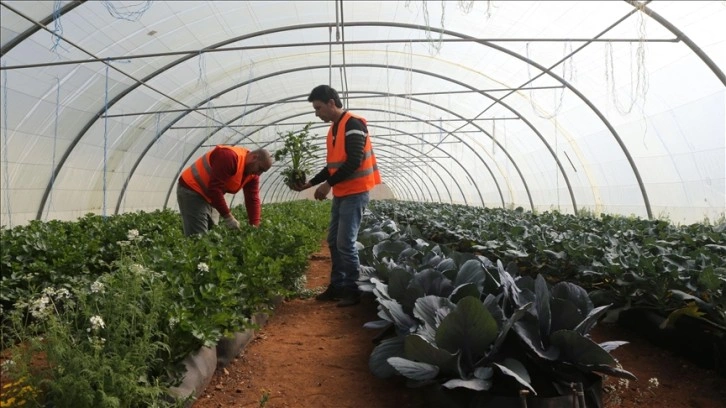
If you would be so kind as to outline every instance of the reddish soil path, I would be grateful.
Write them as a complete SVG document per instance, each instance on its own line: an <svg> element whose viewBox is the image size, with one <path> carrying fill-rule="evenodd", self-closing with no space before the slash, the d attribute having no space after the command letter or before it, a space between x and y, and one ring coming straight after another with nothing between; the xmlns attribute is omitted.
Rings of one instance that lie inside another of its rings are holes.
<svg viewBox="0 0 726 408"><path fill-rule="evenodd" d="M312 299L287 300L278 307L269 321L240 355L223 370L218 370L207 389L192 408L260 408L418 408L428 406L420 390L406 388L403 379L381 380L373 376L368 369L368 358L374 346L372 341L377 332L362 328L363 323L376 319L375 299L364 296L360 305L339 309L334 302L319 302ZM623 367L636 375L639 380L623 384L609 377L605 382L605 408L726 408L726 379L708 370L704 370L617 327L599 325L592 333L596 341L623 340L632 342L612 352ZM321 288L327 286L330 267L328 248L324 247L312 256L307 276L309 288ZM650 378L657 378L658 387L649 387Z"/></svg>

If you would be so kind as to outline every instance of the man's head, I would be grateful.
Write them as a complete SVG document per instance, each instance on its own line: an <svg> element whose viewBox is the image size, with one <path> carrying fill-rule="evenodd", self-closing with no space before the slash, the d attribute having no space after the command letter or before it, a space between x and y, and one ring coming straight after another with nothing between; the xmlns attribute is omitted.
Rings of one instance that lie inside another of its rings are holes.
<svg viewBox="0 0 726 408"><path fill-rule="evenodd" d="M316 116L325 122L332 122L338 119L342 113L342 103L336 90L329 86L325 85L319 85L312 90L307 100L312 103Z"/></svg>
<svg viewBox="0 0 726 408"><path fill-rule="evenodd" d="M272 164L272 158L269 152L265 149L256 149L248 153L248 156L245 161L245 168L244 173L247 175L253 174L258 176L267 171L271 168Z"/></svg>

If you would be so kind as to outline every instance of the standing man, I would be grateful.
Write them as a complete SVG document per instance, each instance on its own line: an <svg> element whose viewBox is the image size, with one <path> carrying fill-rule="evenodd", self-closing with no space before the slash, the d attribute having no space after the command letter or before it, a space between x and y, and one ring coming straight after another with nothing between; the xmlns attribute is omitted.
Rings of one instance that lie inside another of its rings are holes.
<svg viewBox="0 0 726 408"><path fill-rule="evenodd" d="M366 123L364 118L342 109L342 104L336 90L326 85L321 85L314 88L308 98L314 108L316 116L325 122L332 122L327 135L327 165L311 180L292 189L301 191L319 184L313 196L318 200L325 200L332 187L333 199L327 241L330 249L332 264L330 283L326 290L317 296L317 301L340 300L337 305L343 307L357 304L360 300L360 293L356 282L359 276L359 256L355 245L364 209L369 201L369 192L375 185L380 184L381 180Z"/></svg>
<svg viewBox="0 0 726 408"><path fill-rule="evenodd" d="M259 185L260 175L270 169L273 160L266 149L249 150L242 147L219 145L195 161L192 165L184 170L179 179L177 190L177 199L183 223L183 229L186 236L206 233L215 223L212 217L212 210L216 209L224 220L226 226L232 229L240 229L240 224L231 213L224 197L225 193L236 193L243 188L249 225L258 226L261 216L261 202L259 196Z"/></svg>

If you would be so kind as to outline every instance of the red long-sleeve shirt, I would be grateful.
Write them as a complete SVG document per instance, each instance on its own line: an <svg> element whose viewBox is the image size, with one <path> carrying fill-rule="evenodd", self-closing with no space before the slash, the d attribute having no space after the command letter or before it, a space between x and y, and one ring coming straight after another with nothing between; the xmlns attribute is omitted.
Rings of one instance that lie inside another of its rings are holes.
<svg viewBox="0 0 726 408"><path fill-rule="evenodd" d="M209 162L212 170L208 191L208 193L212 201L211 204L223 218L231 212L223 195L230 192L224 190L224 186L227 181L234 176L237 170L237 154L233 151L229 149L216 149L210 156ZM259 225L261 218L261 202L259 196L259 176L255 176L248 183L243 186L243 191L248 218L249 225ZM183 186L188 187L184 181L180 177L180 182Z"/></svg>

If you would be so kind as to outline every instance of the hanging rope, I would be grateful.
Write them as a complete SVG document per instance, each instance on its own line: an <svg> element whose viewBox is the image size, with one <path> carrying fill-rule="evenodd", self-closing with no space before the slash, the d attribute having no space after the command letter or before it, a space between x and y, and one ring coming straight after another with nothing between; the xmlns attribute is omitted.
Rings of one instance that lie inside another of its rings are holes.
<svg viewBox="0 0 726 408"><path fill-rule="evenodd" d="M52 42L53 44L50 49L53 52L58 56L57 48L59 47L68 53L68 50L60 45L62 40L63 29L61 21L62 0L55 0L54 4L53 15L53 29L51 30L52 36Z"/></svg>
<svg viewBox="0 0 726 408"><path fill-rule="evenodd" d="M8 102L7 71L3 70L4 74L3 79L3 121L2 119L4 133L3 144L3 162L4 168L3 172L5 177L5 194L8 226L12 229L12 223L10 199L10 180L9 173L8 142L9 137L8 128ZM4 61L1 66L6 67L6 63Z"/></svg>
<svg viewBox="0 0 726 408"><path fill-rule="evenodd" d="M557 160L555 160L554 167L554 172L556 180L557 204L558 212L560 209L560 199L559 176L559 170ZM553 124L554 124L555 148L555 158L557 158L559 153L558 142L558 127L557 118L554 118Z"/></svg>
<svg viewBox="0 0 726 408"><path fill-rule="evenodd" d="M496 153L496 120L492 120L492 154L495 155Z"/></svg>
<svg viewBox="0 0 726 408"><path fill-rule="evenodd" d="M53 189L55 178L55 171L56 153L57 139L59 118L60 82L59 78L56 77L57 84L56 88L57 90L56 94L55 117L53 143L52 161L51 168L51 174L50 185L52 186L49 192L48 203L46 209L46 215L45 219L48 220L49 211L52 205L53 195Z"/></svg>
<svg viewBox="0 0 726 408"><path fill-rule="evenodd" d="M630 56L630 87L629 92L630 96L625 105L618 99L616 81L614 67L613 47L611 42L606 42L605 47L605 72L607 91L611 94L614 106L621 115L625 115L631 113L634 106L639 98L645 101L649 85L647 75L645 71L645 42L646 34L645 19L643 15L643 6L642 4L637 7L642 11L638 14L639 21L638 25L639 37L639 41L634 58L632 42L629 44Z"/></svg>
<svg viewBox="0 0 726 408"><path fill-rule="evenodd" d="M103 4L109 13L115 18L134 22L138 21L151 6L152 2L151 0L137 3L117 8L116 5L118 2L107 0L103 0Z"/></svg>
<svg viewBox="0 0 726 408"><path fill-rule="evenodd" d="M539 108L535 102L532 89L528 90L530 104L534 112L541 118L549 120L557 116L562 106L566 88L563 87L558 98L557 97L556 90L553 90L553 95L555 98L555 107L551 114L544 114L541 108ZM562 62L561 66L562 68L562 78L571 83L573 82L575 69L572 56ZM563 42L563 51L564 55L571 55L573 52L572 45L570 41ZM526 54L526 58L530 61L529 48L530 44L528 41L525 46ZM532 81L532 76L530 70L530 64L527 64L528 83Z"/></svg>
<svg viewBox="0 0 726 408"><path fill-rule="evenodd" d="M458 5L459 9L463 11L465 14L469 14L473 8L475 1L473 0L468 1L458 0Z"/></svg>
<svg viewBox="0 0 726 408"><path fill-rule="evenodd" d="M444 0L441 1L441 18L440 22L441 28L439 32L439 36L438 40L434 40L432 35L427 4L428 2L425 0L422 1L423 5L423 10L426 28L425 32L427 40L429 40L429 52L433 55L437 55L440 51L442 47L443 43L443 37L445 17L445 13L446 5Z"/></svg>
<svg viewBox="0 0 726 408"><path fill-rule="evenodd" d="M104 104L104 113L103 158L103 191L102 214L104 221L106 220L107 185L107 153L108 131L108 99L109 77L110 60L107 60L106 65L106 70Z"/></svg>
<svg viewBox="0 0 726 408"><path fill-rule="evenodd" d="M155 135L156 133L155 142L157 146L157 153L162 149L161 146L161 142L160 125L160 120L161 112L160 112L156 114L156 128Z"/></svg>
<svg viewBox="0 0 726 408"><path fill-rule="evenodd" d="M408 46L408 62L406 70L408 77L406 83L406 98L408 102L408 108L410 111L412 107L411 104L411 98L413 90L413 81L412 77L413 61L412 44L410 41L407 46Z"/></svg>
<svg viewBox="0 0 726 408"><path fill-rule="evenodd" d="M239 123L241 125L243 124L246 118L246 112L248 108L249 99L251 92L251 86L254 77L253 72L254 62L250 60L249 75L247 85L247 92L245 98L244 106L242 114L240 118ZM251 129L245 137L249 135L252 131Z"/></svg>

